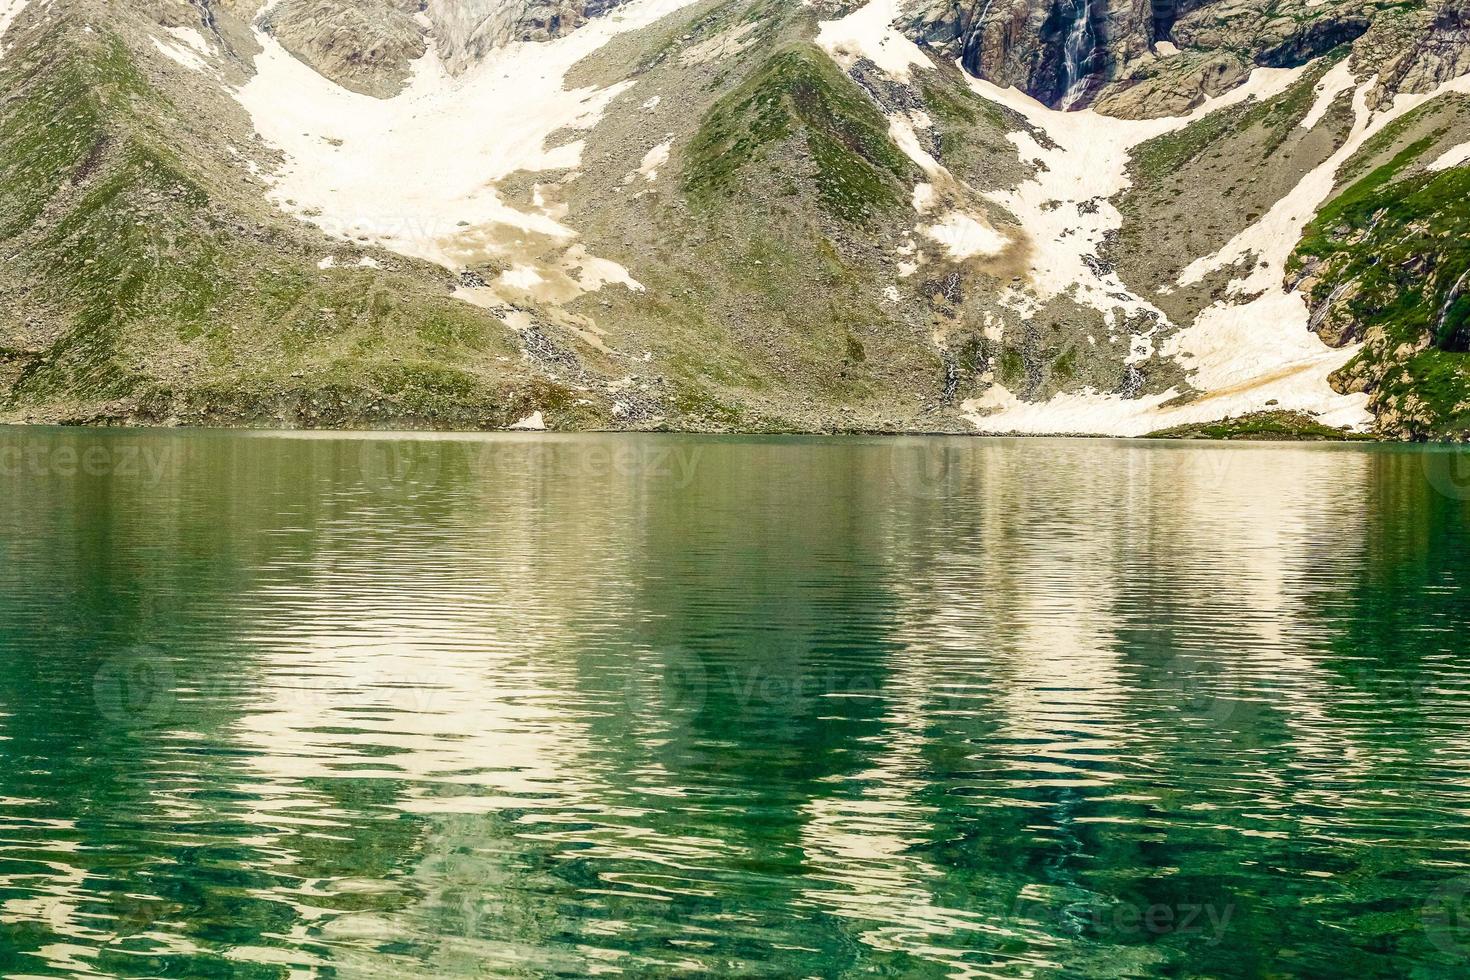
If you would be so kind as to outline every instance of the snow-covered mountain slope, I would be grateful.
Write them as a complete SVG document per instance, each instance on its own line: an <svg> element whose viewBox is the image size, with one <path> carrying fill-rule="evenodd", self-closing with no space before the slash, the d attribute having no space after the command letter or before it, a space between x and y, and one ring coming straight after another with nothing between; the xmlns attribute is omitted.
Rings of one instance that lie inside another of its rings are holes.
<svg viewBox="0 0 1470 980"><path fill-rule="evenodd" d="M1324 0L1272 21L1251 3L1199 3L1169 20L1102 4L1083 22L1070 2L959 3L910 0L153 0L124 6L108 0L0 1L3 86L0 234L20 260L0 276L0 301L16 314L0 336L0 384L11 417L148 418L299 424L506 425L525 418L555 426L1145 434L1163 430L1436 437L1470 434L1470 258L1460 244L1470 123L1470 18L1455 3L1421 7ZM1404 248L1405 273L1390 275L1369 253Z"/></svg>
<svg viewBox="0 0 1470 980"><path fill-rule="evenodd" d="M333 234L366 242L457 270L476 269L495 259L529 254L484 287L487 297L563 300L612 282L639 288L621 265L588 255L553 203L518 208L504 200L497 185L513 174L566 172L581 166L581 145L573 135L596 124L604 108L628 86L565 88L569 70L618 35L643 28L688 5L692 0L642 0L622 14L603 17L570 34L544 43L505 43L456 76L434 51L414 63L408 88L390 100L349 92L307 67L257 26L256 38L263 51L253 60L255 75L236 95L260 136L286 155L271 195L281 206Z"/></svg>

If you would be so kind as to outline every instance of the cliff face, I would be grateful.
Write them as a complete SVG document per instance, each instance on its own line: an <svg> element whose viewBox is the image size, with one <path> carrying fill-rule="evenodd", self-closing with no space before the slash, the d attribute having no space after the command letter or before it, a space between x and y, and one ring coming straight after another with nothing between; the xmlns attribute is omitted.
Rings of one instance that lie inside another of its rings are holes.
<svg viewBox="0 0 1470 980"><path fill-rule="evenodd" d="M1470 0L1443 0L1422 8L1402 8L1385 12L1375 19L1356 56L1365 71L1375 72L1380 79L1372 101L1375 107L1386 106L1397 93L1422 94L1470 71Z"/></svg>
<svg viewBox="0 0 1470 980"><path fill-rule="evenodd" d="M592 18L607 13L625 0L278 0L261 15L260 25L278 39L286 49L325 76L354 91L383 98L399 93L407 82L411 63L424 55L431 34L445 65L451 72L463 72L495 49L516 41L544 41L567 35ZM250 18L249 3L227 0L233 13Z"/></svg>
<svg viewBox="0 0 1470 980"><path fill-rule="evenodd" d="M907 18L907 27L920 41L961 60L969 72L1000 84L1018 86L1048 105L1072 108L1090 104L1115 115L1142 119L1181 114L1241 83L1254 67L1295 67L1366 33L1377 12L1391 5L1376 0L1062 0L1050 4L1020 0L917 0Z"/></svg>
<svg viewBox="0 0 1470 980"><path fill-rule="evenodd" d="M413 16L419 7L418 0L281 0L263 17L262 25L276 37L286 49L325 76L351 90L386 98L398 92L407 81L410 64L426 52L425 29Z"/></svg>
<svg viewBox="0 0 1470 980"><path fill-rule="evenodd" d="M461 70L482 58L492 49L514 41L543 41L562 36L575 30L591 18L603 15L626 0L427 0L427 14L435 29L440 53L452 70Z"/></svg>
<svg viewBox="0 0 1470 980"><path fill-rule="evenodd" d="M1061 0L1053 4L1009 0L942 0L929 6L919 6L909 20L910 31L923 42L961 60L968 72L1003 86L1017 86L1050 105L1085 103L1095 87L1095 81L1108 73L1113 65L1129 63L1147 55L1160 35L1150 3L1139 0L1109 3L1104 0Z"/></svg>

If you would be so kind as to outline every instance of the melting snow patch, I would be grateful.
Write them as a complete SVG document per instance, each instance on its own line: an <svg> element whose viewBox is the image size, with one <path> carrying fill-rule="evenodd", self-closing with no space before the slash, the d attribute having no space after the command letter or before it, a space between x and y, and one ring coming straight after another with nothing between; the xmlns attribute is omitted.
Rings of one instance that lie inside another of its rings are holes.
<svg viewBox="0 0 1470 980"><path fill-rule="evenodd" d="M1470 142L1446 152L1428 165L1428 170L1435 172L1441 171L1462 165L1470 161Z"/></svg>
<svg viewBox="0 0 1470 980"><path fill-rule="evenodd" d="M914 187L911 206L922 217L938 211L944 202L952 208L937 222L920 226L914 230L941 244L953 259L961 260L999 255L1010 242L979 215L955 209L949 199L956 192L973 197L974 193L964 182L956 179L928 150L918 134L933 128L933 120L923 111L888 112L890 139L931 179ZM930 63L918 47L893 26L901 13L899 0L873 0L844 19L821 23L817 41L839 65L849 69L859 60L867 58L893 79L907 83L912 66L928 67ZM899 270L902 279L917 271L917 262L905 262Z"/></svg>
<svg viewBox="0 0 1470 980"><path fill-rule="evenodd" d="M669 161L672 144L672 140L668 140L650 150L643 159L638 171L647 181L651 182L656 180L660 169Z"/></svg>
<svg viewBox="0 0 1470 980"><path fill-rule="evenodd" d="M320 261L317 266L321 270L329 270L341 267L340 266L335 256L327 256ZM355 263L356 267L363 268L380 269L381 265L376 259L369 257L362 257Z"/></svg>
<svg viewBox="0 0 1470 980"><path fill-rule="evenodd" d="M157 50L178 64L190 70L203 73L212 70L206 60L211 54L208 44L202 35L196 30L186 27L165 28L174 41L167 42L157 37L151 39Z"/></svg>
<svg viewBox="0 0 1470 980"><path fill-rule="evenodd" d="M1220 301L1204 311L1192 325L1170 338L1163 351L1191 370L1190 382L1204 393L1184 403L1174 403L1175 391L1134 399L1093 391L1059 395L1043 403L1024 402L998 384L962 406L977 427L985 431L1047 433L1063 432L1136 435L1176 425L1210 421L1259 411L1268 406L1313 413L1323 425L1360 427L1368 421L1366 394L1339 396L1326 384L1326 376L1354 356L1355 348L1329 349L1310 331L1304 298L1283 288L1285 264L1305 225L1334 189L1338 168L1369 139L1401 115L1447 91L1470 92L1470 76L1461 77L1426 95L1399 95L1389 110L1375 115L1366 104L1374 79L1358 85L1340 64L1322 81L1311 113L1320 119L1341 92L1354 88L1355 124L1346 141L1330 159L1310 173L1260 221L1241 232L1219 252L1190 264L1180 279L1185 285L1249 259L1250 272L1231 284L1230 295L1249 299ZM1086 154L1087 143L1068 141L1064 127L1045 127L1053 138ZM1045 159L1053 174L1066 165L1065 157L1055 154ZM1021 212L1023 226L1031 215ZM1097 169L1117 173L1112 166Z"/></svg>
<svg viewBox="0 0 1470 980"><path fill-rule="evenodd" d="M577 273L577 281L585 291L596 291L607 285L621 285L634 292L643 292L644 286L630 276L626 268L615 262L590 255L580 243L567 251L566 260L571 268Z"/></svg>
<svg viewBox="0 0 1470 980"><path fill-rule="evenodd" d="M1324 77L1315 88L1316 100L1307 114L1300 123L1300 127L1307 130L1314 129L1323 119L1339 95L1353 89L1355 82L1345 60Z"/></svg>
<svg viewBox="0 0 1470 980"><path fill-rule="evenodd" d="M962 260L983 256L988 257L1000 254L1009 243L1008 239L971 215L957 211L951 211L935 224L920 227L920 231L945 247L951 258Z"/></svg>
<svg viewBox="0 0 1470 980"><path fill-rule="evenodd" d="M498 281L515 290L528 291L545 281L540 273L533 267L526 265L517 265L501 274Z"/></svg>
<svg viewBox="0 0 1470 980"><path fill-rule="evenodd" d="M1213 271L1224 269L1253 258L1251 272L1231 285L1235 293L1246 294L1280 289L1288 257L1299 242L1304 227L1334 190L1338 170L1366 141L1407 112L1448 91L1470 92L1470 74L1448 82L1429 95L1398 95L1388 110L1374 114L1366 100L1376 78L1356 86L1353 101L1355 121L1349 136L1333 156L1307 175L1259 221L1239 233L1214 255L1203 257L1188 265L1179 279L1182 286L1199 282ZM1342 89L1340 78L1322 88L1313 111L1334 99ZM1351 78L1346 62L1335 67L1329 77L1341 73Z"/></svg>
<svg viewBox="0 0 1470 980"><path fill-rule="evenodd" d="M188 27L168 27L166 31L178 41L191 48L201 56L208 58L211 54L211 49L206 39L198 30Z"/></svg>
<svg viewBox="0 0 1470 980"><path fill-rule="evenodd" d="M960 408L980 431L999 433L1139 436L1180 425L1209 422L1258 411L1266 400L1275 400L1280 410L1314 413L1321 424L1336 427L1361 425L1366 416L1367 395L1337 396L1320 380L1327 369L1320 361L1293 365L1271 375L1266 384L1236 391L1208 394L1184 404L1165 405L1178 394L1172 391L1135 400L1089 389L1079 393L1060 394L1045 402L1025 402L1001 385L993 385L981 397L964 402Z"/></svg>
<svg viewBox="0 0 1470 980"><path fill-rule="evenodd" d="M562 223L558 213L513 207L502 199L496 183L516 172L575 170L580 164L583 143L575 140L547 148L547 139L558 131L591 129L611 102L635 83L630 80L605 88L564 88L566 72L619 34L643 28L691 4L694 0L636 0L554 41L514 43L497 50L462 76L450 76L434 47L414 65L410 85L394 99L382 100L344 90L290 55L273 37L257 30L256 76L235 94L263 138L282 151L287 163L275 179L271 197L281 206L339 237L364 241L457 270L496 261L512 264L512 272L497 280L515 288L545 284L546 298L562 303L600 283L633 282L625 269L573 249L578 232Z"/></svg>
<svg viewBox="0 0 1470 980"><path fill-rule="evenodd" d="M1425 95L1398 95L1389 110L1374 114L1366 100L1377 78L1356 85L1353 100L1355 123L1344 144L1326 161L1308 174L1260 220L1241 232L1215 254L1190 263L1181 276L1181 285L1201 282L1209 273L1249 262L1250 271L1230 284L1226 299L1207 307L1191 327L1172 337L1166 351L1194 370L1193 383L1208 391L1234 391L1248 387L1257 398L1268 397L1269 385L1286 373L1311 369L1311 379L1326 391L1325 376L1347 362L1355 352L1353 346L1339 350L1327 349L1309 329L1310 317L1304 296L1283 288L1287 261L1300 240L1304 227L1334 190L1339 168L1371 138L1405 113L1448 91L1470 92L1470 76L1462 76ZM1348 69L1346 62L1334 68L1320 89L1314 111L1337 97ZM1340 398L1330 403L1359 402L1357 423L1366 422L1365 399ZM1262 365L1271 365L1273 370L1263 373ZM1293 407L1283 398L1283 407Z"/></svg>
<svg viewBox="0 0 1470 980"><path fill-rule="evenodd" d="M0 0L0 41L4 36L10 26L27 5L30 0ZM0 42L0 57L4 56L5 46Z"/></svg>
<svg viewBox="0 0 1470 980"><path fill-rule="evenodd" d="M748 22L738 27L730 29L689 48L680 56L679 65L687 68L725 60L740 54L754 42L749 36L758 29L759 25L754 22Z"/></svg>
<svg viewBox="0 0 1470 980"><path fill-rule="evenodd" d="M891 115L890 120L889 136L904 153L928 175L932 178L944 178L949 176L947 170L924 148L917 135L917 129L927 127L927 123L922 127L913 115Z"/></svg>
<svg viewBox="0 0 1470 980"><path fill-rule="evenodd" d="M1255 96L1266 98L1283 90L1299 76L1300 70L1256 69L1247 83L1207 103L1188 116L1136 121L1103 116L1091 110L1064 112L1050 109L1023 93L969 77L971 88L994 103L1013 109L1046 134L1052 145L1044 147L1025 130L1008 134L1023 159L1040 163L1036 175L1012 190L987 195L1014 215L1033 243L1030 271L1031 291L1040 302L1066 293L1106 314L1122 309L1127 315L1156 317L1168 322L1153 304L1129 290L1117 275L1096 259L1111 234L1121 227L1122 217L1110 200L1128 186L1127 167L1132 148L1144 141L1182 128L1213 111ZM1015 307L1023 316L1034 304Z"/></svg>
<svg viewBox="0 0 1470 980"><path fill-rule="evenodd" d="M543 412L537 411L510 426L511 430L534 431L544 431L546 428Z"/></svg>
<svg viewBox="0 0 1470 980"><path fill-rule="evenodd" d="M850 69L857 61L866 58L887 74L901 81L909 81L911 67L927 67L929 62L917 45L893 26L902 13L900 0L873 0L843 19L822 23L815 42L826 51L845 69Z"/></svg>
<svg viewBox="0 0 1470 980"><path fill-rule="evenodd" d="M1138 435L1179 424L1204 422L1260 410L1272 401L1282 409L1315 413L1323 424L1360 426L1368 420L1365 395L1339 396L1326 384L1326 376L1351 358L1355 351L1330 349L1308 330L1304 300L1281 289L1286 257L1299 239L1302 226L1329 193L1338 164L1355 149L1361 134L1356 131L1352 143L1324 167L1325 190L1318 194L1313 174L1268 216L1216 255L1186 270L1186 282L1252 254L1263 261L1238 291L1261 294L1250 303L1218 303L1162 345L1164 356L1177 357L1202 395L1176 404L1177 390L1135 399L1093 390L1062 394L1044 402L1026 402L997 384L963 408L982 431ZM1118 313L1155 316L1161 325L1169 323L1151 303L1131 291L1097 256L1109 234L1121 226L1121 216L1110 202L1126 185L1131 150L1144 141L1184 127L1210 113L1252 97L1270 99L1297 80L1303 70L1257 69L1246 84L1210 101L1186 117L1133 121L1104 117L1090 110L1063 113L1048 109L1023 94L974 79L969 82L978 93L1018 111L1056 144L1045 148L1024 131L1009 135L1023 157L1041 163L1034 178L991 198L1008 209L1034 241L1028 288L1003 293L1002 300L1025 318L1039 310L1039 302L1066 293L1099 309L1114 324ZM1320 120L1336 97L1350 85L1333 69L1319 87L1311 115ZM1133 338L1125 363L1135 363L1153 356L1153 332Z"/></svg>

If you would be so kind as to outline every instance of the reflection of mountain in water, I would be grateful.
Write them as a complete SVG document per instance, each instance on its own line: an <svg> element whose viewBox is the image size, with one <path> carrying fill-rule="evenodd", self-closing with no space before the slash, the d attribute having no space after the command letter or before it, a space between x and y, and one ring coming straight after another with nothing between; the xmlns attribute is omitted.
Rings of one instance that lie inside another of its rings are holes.
<svg viewBox="0 0 1470 980"><path fill-rule="evenodd" d="M1375 900L1454 856L1414 842L1463 838L1466 758L1447 742L1464 611L1451 586L1466 575L1466 504L1433 493L1415 454L1376 450L1023 441L422 440L410 442L147 435L188 449L160 484L11 476L0 501L7 560L0 570L0 730L9 871L0 871L0 909L33 930L3 965L6 972L87 972L123 929L186 974L224 961L317 964L364 977L412 969L442 975L490 964L586 974L595 968L831 972L871 965L918 975L1037 967L1161 969L1187 956L1203 970L1236 970L1252 936L1289 932L1304 961L1386 962L1330 925L1357 914L1359 893L1321 886L1326 868L1371 878ZM90 688L113 648L156 649L178 680L167 709L128 728L99 717ZM1182 933L1139 944L1105 910L1159 904L1231 907L1229 941L1214 946ZM82 447L106 434L24 435ZM73 619L48 620L61 596Z"/></svg>

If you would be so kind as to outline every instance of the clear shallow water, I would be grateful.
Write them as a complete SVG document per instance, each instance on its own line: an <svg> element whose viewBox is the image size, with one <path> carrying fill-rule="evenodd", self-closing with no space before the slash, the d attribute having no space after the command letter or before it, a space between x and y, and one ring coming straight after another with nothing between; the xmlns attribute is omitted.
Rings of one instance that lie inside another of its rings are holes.
<svg viewBox="0 0 1470 980"><path fill-rule="evenodd" d="M0 976L418 976L695 973L789 976L1459 975L1470 969L1470 571L1470 459L1444 450L1343 446L1207 446L1047 440L818 440L528 436L410 440L0 429Z"/></svg>

